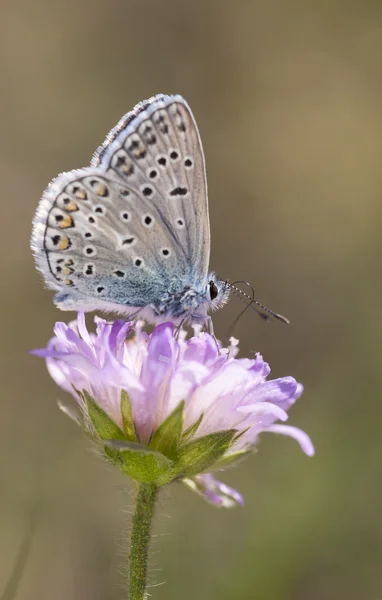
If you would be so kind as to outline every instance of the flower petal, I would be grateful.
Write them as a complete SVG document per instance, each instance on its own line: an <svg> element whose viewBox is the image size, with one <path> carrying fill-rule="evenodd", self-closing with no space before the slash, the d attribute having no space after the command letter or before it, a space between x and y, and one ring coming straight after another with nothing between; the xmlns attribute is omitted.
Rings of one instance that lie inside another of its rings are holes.
<svg viewBox="0 0 382 600"><path fill-rule="evenodd" d="M309 456L313 456L315 452L313 444L309 436L304 432L300 429L293 426L282 425L280 424L276 424L270 426L263 430L263 431L276 433L277 434L287 435L295 439L299 444L304 453Z"/></svg>
<svg viewBox="0 0 382 600"><path fill-rule="evenodd" d="M217 480L211 474L207 473L206 474L198 475L192 478L184 479L183 482L191 489L203 497L209 502L219 507L230 508L244 505L244 500L241 494L237 491L224 483Z"/></svg>

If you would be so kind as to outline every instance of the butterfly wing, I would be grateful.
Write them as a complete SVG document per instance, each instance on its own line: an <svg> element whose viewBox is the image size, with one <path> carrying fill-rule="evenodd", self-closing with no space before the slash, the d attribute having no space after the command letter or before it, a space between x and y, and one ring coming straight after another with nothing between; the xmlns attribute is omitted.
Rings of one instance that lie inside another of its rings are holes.
<svg viewBox="0 0 382 600"><path fill-rule="evenodd" d="M145 194L161 214L163 219L173 230L182 247L190 269L190 281L194 284L207 279L210 249L210 233L205 165L201 141L194 117L186 101L179 95L169 96L157 95L139 104L122 118L118 124L108 135L103 145L98 149L93 158L92 165L100 167L121 177L128 183Z"/></svg>
<svg viewBox="0 0 382 600"><path fill-rule="evenodd" d="M31 245L35 252L38 266L50 288L60 291L55 300L61 308L93 310L98 308L117 309L122 306L133 310L156 302L171 291L204 282L207 276L209 256L209 227L204 160L199 136L193 116L184 100L178 96L158 96L140 104L122 119L93 157L91 167L62 174L52 182L42 197L35 218Z"/></svg>

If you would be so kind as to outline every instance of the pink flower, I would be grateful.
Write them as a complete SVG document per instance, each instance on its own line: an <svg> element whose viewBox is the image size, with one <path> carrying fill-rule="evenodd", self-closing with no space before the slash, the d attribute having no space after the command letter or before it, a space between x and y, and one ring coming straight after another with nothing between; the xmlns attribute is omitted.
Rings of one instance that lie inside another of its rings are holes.
<svg viewBox="0 0 382 600"><path fill-rule="evenodd" d="M267 381L270 369L259 353L254 359L234 358L237 351L234 340L229 348L218 348L215 338L204 332L187 339L183 331L177 340L171 322L157 326L150 335L141 330L141 326L119 320L111 323L96 317L96 333L88 333L83 312L79 313L77 321L70 324L56 323L54 336L45 349L33 351L37 355L45 357L49 372L58 385L72 394L86 414L89 408L83 396L85 391L122 432L124 427L121 406L121 391L127 392L130 403L137 445L149 447L156 431L182 403L182 438L189 443L220 432L232 431L232 438L215 462L220 466L237 455L250 452L256 444L260 433L269 432L284 434L294 438L309 457L315 453L309 437L302 430L275 422L288 420L287 411L302 393L303 387L292 376ZM193 473L194 488L219 505L231 505L227 498L234 498L234 503L240 503L239 495L210 476L201 476ZM179 475L186 480L187 472Z"/></svg>

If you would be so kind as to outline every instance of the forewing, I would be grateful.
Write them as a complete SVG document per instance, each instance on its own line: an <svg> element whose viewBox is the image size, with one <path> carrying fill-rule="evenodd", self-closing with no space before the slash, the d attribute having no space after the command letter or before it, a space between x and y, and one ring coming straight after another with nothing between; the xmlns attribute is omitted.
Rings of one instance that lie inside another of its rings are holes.
<svg viewBox="0 0 382 600"><path fill-rule="evenodd" d="M157 210L162 220L163 226L170 231L175 243L179 243L187 264L187 282L192 285L205 281L208 273L210 246L210 235L204 155L197 126L189 106L181 96L169 96L159 95L137 105L133 110L122 118L117 126L109 133L104 144L98 149L93 158L92 164L120 177L130 186L141 193Z"/></svg>

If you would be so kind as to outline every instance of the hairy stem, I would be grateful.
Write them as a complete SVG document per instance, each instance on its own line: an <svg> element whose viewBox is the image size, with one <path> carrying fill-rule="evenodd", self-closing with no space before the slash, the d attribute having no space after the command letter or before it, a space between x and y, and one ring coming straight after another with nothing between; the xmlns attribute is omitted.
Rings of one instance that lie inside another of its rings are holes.
<svg viewBox="0 0 382 600"><path fill-rule="evenodd" d="M145 600L147 597L146 586L147 588L147 572L148 554L152 521L154 512L155 503L158 493L158 487L153 484L141 484L137 490L135 505L135 511L133 517L130 544L128 571L128 582L129 600Z"/></svg>

